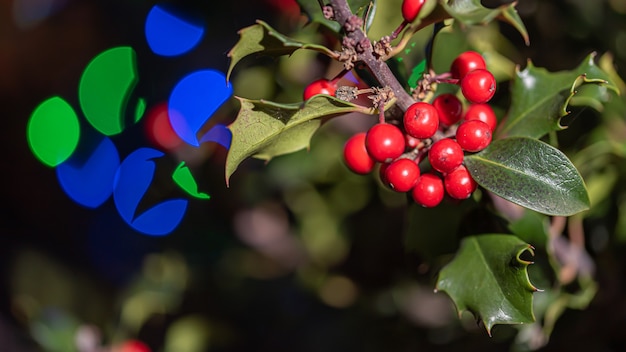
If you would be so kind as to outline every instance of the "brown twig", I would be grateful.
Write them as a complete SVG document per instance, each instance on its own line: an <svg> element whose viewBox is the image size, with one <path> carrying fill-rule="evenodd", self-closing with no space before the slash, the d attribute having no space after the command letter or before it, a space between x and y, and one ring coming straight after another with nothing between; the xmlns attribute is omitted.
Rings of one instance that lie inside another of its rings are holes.
<svg viewBox="0 0 626 352"><path fill-rule="evenodd" d="M347 23L350 30L346 31L345 35L354 43L359 43L362 50L356 54L357 61L362 61L376 79L380 85L389 87L393 92L397 100L397 104L403 112L415 101L398 81L384 61L380 60L374 55L372 45L364 46L365 41L369 41L366 35L361 28L354 28L351 24L354 15L348 5L346 0L329 0L334 12L335 20L345 29Z"/></svg>

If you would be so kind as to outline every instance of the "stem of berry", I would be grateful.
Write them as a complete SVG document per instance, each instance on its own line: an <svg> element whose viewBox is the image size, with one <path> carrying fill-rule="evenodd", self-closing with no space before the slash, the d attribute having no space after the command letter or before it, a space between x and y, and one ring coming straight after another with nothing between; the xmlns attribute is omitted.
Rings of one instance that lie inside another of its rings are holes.
<svg viewBox="0 0 626 352"><path fill-rule="evenodd" d="M391 40L393 40L397 38L402 31L408 24L408 22L407 21L403 21L392 33L390 37Z"/></svg>
<svg viewBox="0 0 626 352"><path fill-rule="evenodd" d="M425 27L434 23L442 21L450 17L443 9L438 6L433 12L426 17L419 20L415 22L409 24L405 31L402 33L402 37L397 45L392 49L391 53L388 54L387 58L391 58L399 53L404 49L411 39L414 33Z"/></svg>
<svg viewBox="0 0 626 352"><path fill-rule="evenodd" d="M385 102L383 101L379 104L378 108L379 112L379 123L385 123L385 110L384 112Z"/></svg>
<svg viewBox="0 0 626 352"><path fill-rule="evenodd" d="M384 87L387 86L393 91L397 100L397 104L403 112L416 101L407 93L402 85L398 81L384 61L380 60L375 56L371 45L365 47L361 46L362 50L357 51L357 61L362 61L380 84ZM329 0L334 12L334 18L344 29L347 20L354 16L346 0ZM353 43L362 43L369 40L360 27L350 31L346 31L346 35Z"/></svg>

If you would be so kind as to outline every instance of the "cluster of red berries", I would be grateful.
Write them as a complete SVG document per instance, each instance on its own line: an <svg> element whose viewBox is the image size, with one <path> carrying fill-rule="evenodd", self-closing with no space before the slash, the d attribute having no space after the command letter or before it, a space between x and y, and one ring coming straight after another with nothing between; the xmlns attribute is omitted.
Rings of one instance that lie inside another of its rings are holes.
<svg viewBox="0 0 626 352"><path fill-rule="evenodd" d="M438 95L431 103L417 102L410 106L404 114L401 126L385 122L376 124L367 131L352 136L344 146L344 158L347 165L355 173L366 174L372 171L377 163L380 163L380 177L382 182L397 192L410 192L416 203L426 207L434 207L442 201L446 192L453 199L466 199L473 193L477 185L463 164L464 152L477 152L485 148L490 144L497 121L494 112L487 103L494 96L496 84L494 77L486 68L485 62L481 55L470 50L458 56L452 64L450 72L453 79L457 81L465 98L470 103L465 113L462 103L456 95L448 93ZM422 173L419 164L427 158L432 170Z"/></svg>

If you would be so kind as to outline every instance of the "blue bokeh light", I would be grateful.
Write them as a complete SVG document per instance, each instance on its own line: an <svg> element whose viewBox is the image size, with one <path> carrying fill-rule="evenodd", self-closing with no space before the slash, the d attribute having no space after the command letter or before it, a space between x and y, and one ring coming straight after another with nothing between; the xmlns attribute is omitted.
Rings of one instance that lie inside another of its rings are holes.
<svg viewBox="0 0 626 352"><path fill-rule="evenodd" d="M112 194L115 175L120 163L119 155L116 147L109 138L94 133L83 138L77 149L69 159L57 166L56 171L58 180L62 188L69 197L81 205L92 208L96 208L103 204Z"/></svg>
<svg viewBox="0 0 626 352"><path fill-rule="evenodd" d="M163 5L154 5L148 14L145 24L145 34L148 45L155 54L163 56L176 56L184 54L196 47L203 37L205 32L205 25L196 19L192 19L182 15Z"/></svg>
<svg viewBox="0 0 626 352"><path fill-rule="evenodd" d="M214 142L219 144L229 150L232 138L232 132L228 129L226 125L222 124L216 124L200 139L200 143L209 142Z"/></svg>
<svg viewBox="0 0 626 352"><path fill-rule="evenodd" d="M189 74L179 81L172 91L168 102L170 123L174 130L182 140L191 145L196 146L200 145L197 134L204 125L224 102L232 96L233 90L232 85L227 83L225 75L219 71L210 69L197 71Z"/></svg>
<svg viewBox="0 0 626 352"><path fill-rule="evenodd" d="M147 235L162 236L171 233L181 222L186 210L188 201L184 199L174 199L165 201L140 214L136 214L137 207L151 184L156 167L154 159L163 157L164 153L151 148L140 148L131 153L121 164L116 175L113 193L114 202L119 213L126 223L136 230Z"/></svg>

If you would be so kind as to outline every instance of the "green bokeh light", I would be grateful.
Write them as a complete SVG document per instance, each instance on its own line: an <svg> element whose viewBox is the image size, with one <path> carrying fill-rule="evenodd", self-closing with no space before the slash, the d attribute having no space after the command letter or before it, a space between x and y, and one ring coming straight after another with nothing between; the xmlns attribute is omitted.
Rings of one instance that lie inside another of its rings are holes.
<svg viewBox="0 0 626 352"><path fill-rule="evenodd" d="M80 136L80 128L77 115L71 106L63 99L59 97L53 97L43 102L35 109L30 118L27 128L27 137L29 145L33 153L40 161L49 166L54 167L67 160L74 151L77 146Z"/></svg>
<svg viewBox="0 0 626 352"><path fill-rule="evenodd" d="M196 198L203 199L210 199L210 195L198 191L197 183L196 182L188 167L186 166L184 161L178 165L173 174L172 178L177 185L191 196Z"/></svg>
<svg viewBox="0 0 626 352"><path fill-rule="evenodd" d="M81 78L79 86L79 101L86 118L96 130L107 136L116 135L124 130L124 117L129 98L138 81L136 59L136 52L130 47L117 47L103 52L94 58L86 67ZM134 117L136 122L143 114L144 104L140 101L137 106Z"/></svg>
<svg viewBox="0 0 626 352"><path fill-rule="evenodd" d="M146 109L146 103L145 99L141 98L139 98L136 105L134 121L136 123L140 121L144 114Z"/></svg>
<svg viewBox="0 0 626 352"><path fill-rule="evenodd" d="M416 88L419 81L426 70L426 60L424 59L416 66L413 69L408 80L409 85L412 89Z"/></svg>

